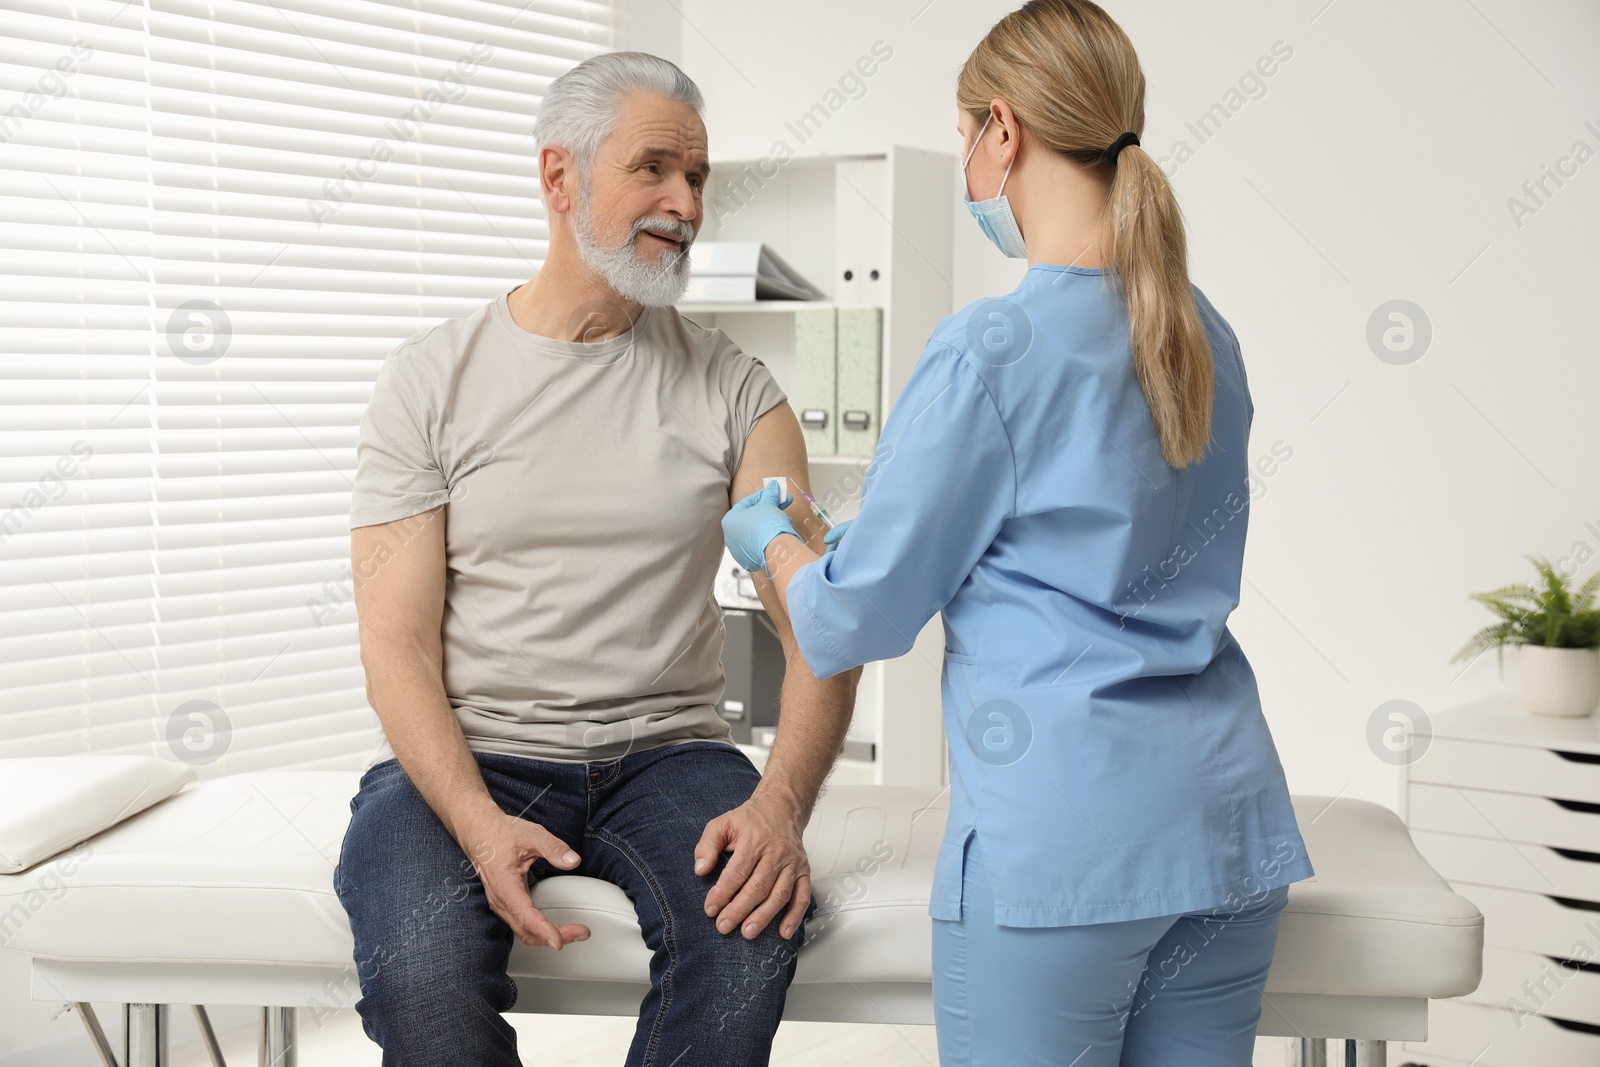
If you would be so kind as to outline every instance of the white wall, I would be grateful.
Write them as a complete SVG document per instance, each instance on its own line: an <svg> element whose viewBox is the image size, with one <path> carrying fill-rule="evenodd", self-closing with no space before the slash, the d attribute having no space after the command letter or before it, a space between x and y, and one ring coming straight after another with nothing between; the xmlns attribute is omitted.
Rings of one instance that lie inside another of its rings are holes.
<svg viewBox="0 0 1600 1067"><path fill-rule="evenodd" d="M1600 554L1600 479L1593 419L1599 382L1592 259L1600 232L1600 158L1589 161L1535 213L1514 222L1506 201L1581 140L1600 151L1600 9L1586 0L1511 1L1231 0L1207 4L1107 2L1138 47L1150 85L1145 143L1158 156L1183 139L1195 152L1171 169L1189 224L1193 276L1239 333L1257 407L1252 454L1263 455L1280 439L1293 449L1253 508L1243 599L1232 625L1260 675L1267 710L1293 789L1399 803L1401 771L1369 748L1367 722L1380 703L1403 698L1431 713L1514 684L1513 664L1502 682L1491 657L1464 671L1447 660L1488 615L1465 595L1529 575L1523 553L1568 557L1579 543ZM896 142L955 152L953 83L961 61L1010 0L806 0L672 0L670 18L654 20L660 49L675 55L706 92L714 157L763 156L794 121L880 40L893 50L856 99L845 99L803 152L866 151ZM1431 348L1411 366L1382 363L1366 344L1367 320L1381 303L1400 297L1421 305L1434 327ZM1012 287L1022 266L993 252L957 204L956 305ZM1205 144L1185 129L1279 41L1292 54ZM665 0L637 0L660 16Z"/></svg>

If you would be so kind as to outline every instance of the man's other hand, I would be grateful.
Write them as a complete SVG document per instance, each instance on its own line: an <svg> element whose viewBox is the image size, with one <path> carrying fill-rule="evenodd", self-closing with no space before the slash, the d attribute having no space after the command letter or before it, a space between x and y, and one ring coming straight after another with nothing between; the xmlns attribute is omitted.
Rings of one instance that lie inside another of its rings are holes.
<svg viewBox="0 0 1600 1067"><path fill-rule="evenodd" d="M462 826L459 843L472 861L483 883L490 908L508 924L520 941L533 947L546 946L558 951L565 945L589 939L591 930L580 924L555 925L534 906L526 877L533 863L541 857L560 870L574 869L581 860L574 851L539 824L498 811L480 816Z"/></svg>
<svg viewBox="0 0 1600 1067"><path fill-rule="evenodd" d="M803 819L780 800L755 796L743 805L710 821L694 851L695 872L703 876L712 872L721 853L731 850L732 856L706 898L706 913L716 919L719 932L729 933L739 926L746 939L755 939L781 911L779 933L790 938L799 927L811 898L809 863L802 841Z"/></svg>

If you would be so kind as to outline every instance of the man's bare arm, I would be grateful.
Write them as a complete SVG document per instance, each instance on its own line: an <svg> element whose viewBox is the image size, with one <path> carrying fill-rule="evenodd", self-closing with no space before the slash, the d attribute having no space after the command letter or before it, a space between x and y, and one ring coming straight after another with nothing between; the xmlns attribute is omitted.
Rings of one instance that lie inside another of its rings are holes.
<svg viewBox="0 0 1600 1067"><path fill-rule="evenodd" d="M777 791L799 806L807 821L825 780L841 752L853 712L860 667L820 682L810 670L793 636L792 623L768 576L758 573L752 576L758 593L776 627L785 652L786 670L780 705L784 713L766 765L761 790ZM791 522L814 552L824 553L826 525L812 514L799 490L810 492L809 467L801 428L790 406L786 402L764 414L747 440L731 496L736 501L760 489L765 477L785 476L794 501L787 510Z"/></svg>
<svg viewBox="0 0 1600 1067"><path fill-rule="evenodd" d="M537 823L506 814L491 797L443 687L441 627L445 595L445 550L446 506L393 522L355 528L351 533L352 564L366 694L404 771L478 870L491 906L526 944L557 947L589 937L589 928L578 925L556 926L534 908L526 883L527 870L540 855L559 868L571 868L579 862L576 854Z"/></svg>
<svg viewBox="0 0 1600 1067"><path fill-rule="evenodd" d="M718 917L718 928L726 933L743 923L745 936L754 937L782 910L781 934L788 938L797 927L810 898L809 866L799 841L823 785L841 750L852 715L859 669L818 681L798 649L790 623L768 579L753 575L758 592L777 629L786 659L779 726L761 781L748 803L709 824L696 852L696 871L708 871L725 845L733 845L734 856L707 898L706 913ZM785 476L796 503L789 508L794 526L820 553L826 526L806 509L798 490L811 488L802 432L791 408L785 402L765 413L747 438L731 490L730 504L761 488L764 477ZM728 831L743 830L743 839Z"/></svg>

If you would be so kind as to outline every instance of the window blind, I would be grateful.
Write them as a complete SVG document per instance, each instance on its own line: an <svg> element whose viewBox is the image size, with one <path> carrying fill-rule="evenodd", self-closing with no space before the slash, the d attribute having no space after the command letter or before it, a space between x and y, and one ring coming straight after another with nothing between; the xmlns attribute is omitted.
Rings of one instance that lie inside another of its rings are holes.
<svg viewBox="0 0 1600 1067"><path fill-rule="evenodd" d="M0 756L142 751L186 760L210 774L274 767L357 768L375 739L376 718L365 699L350 582L348 508L358 422L383 358L402 337L470 310L537 271L547 244L530 127L547 84L581 59L614 46L614 5L586 0L0 0L0 209L5 225L0 370Z"/></svg>

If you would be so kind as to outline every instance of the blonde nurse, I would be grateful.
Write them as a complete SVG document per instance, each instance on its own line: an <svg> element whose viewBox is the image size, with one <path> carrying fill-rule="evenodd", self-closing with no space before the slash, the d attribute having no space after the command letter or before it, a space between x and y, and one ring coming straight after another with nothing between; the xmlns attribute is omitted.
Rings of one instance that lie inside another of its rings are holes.
<svg viewBox="0 0 1600 1067"><path fill-rule="evenodd" d="M1234 331L1187 275L1184 227L1167 177L1140 145L1146 82L1130 40L1102 9L1086 0L1033 0L997 23L964 63L956 96L970 211L999 250L1030 264L1018 288L943 319L893 408L855 520L829 533L835 547L820 558L797 537L776 485L739 502L723 521L726 541L741 563L774 579L804 658L818 678L905 653L928 619L944 613L943 717L950 747L951 809L932 894L937 1035L943 1066L1247 1067L1288 884L1313 875L1247 657L1225 623L1238 602L1249 505L1247 447L1253 408Z"/></svg>

